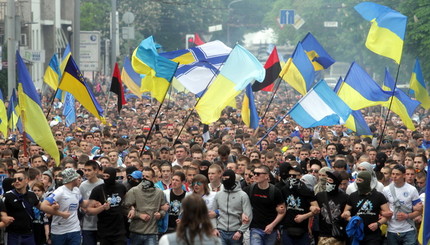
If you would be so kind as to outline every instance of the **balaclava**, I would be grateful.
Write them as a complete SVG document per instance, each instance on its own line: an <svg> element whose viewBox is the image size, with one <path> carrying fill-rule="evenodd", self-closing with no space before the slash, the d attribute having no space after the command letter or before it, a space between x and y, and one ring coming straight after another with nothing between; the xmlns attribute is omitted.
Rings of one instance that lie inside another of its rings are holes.
<svg viewBox="0 0 430 245"><path fill-rule="evenodd" d="M281 179L285 182L288 178L288 173L290 166L290 164L288 163L281 163L279 167L279 171Z"/></svg>
<svg viewBox="0 0 430 245"><path fill-rule="evenodd" d="M226 190L233 190L236 186L236 176L233 170L229 169L225 171L224 170L223 177L228 177L230 178L226 179L223 178L223 185Z"/></svg>
<svg viewBox="0 0 430 245"><path fill-rule="evenodd" d="M367 171L363 171L358 173L357 178L359 178L363 179L363 182L359 183L356 182L358 189L358 191L360 195L369 193L371 190L371 173L370 173Z"/></svg>
<svg viewBox="0 0 430 245"><path fill-rule="evenodd" d="M208 178L208 172L209 168L211 165L212 164L208 161L207 160L203 160L200 165L201 166L205 166L209 167L205 170L199 170L200 174L201 174Z"/></svg>
<svg viewBox="0 0 430 245"><path fill-rule="evenodd" d="M111 186L115 184L116 182L116 177L117 173L115 168L109 167L107 167L104 171L104 173L109 174L109 178L108 179L104 179L104 182L106 186Z"/></svg>
<svg viewBox="0 0 430 245"><path fill-rule="evenodd" d="M338 172L331 172L327 171L326 173L328 177L329 178L333 180L333 183L326 182L326 189L327 193L332 194L334 194L338 192L338 190L341 180L340 182L340 177Z"/></svg>

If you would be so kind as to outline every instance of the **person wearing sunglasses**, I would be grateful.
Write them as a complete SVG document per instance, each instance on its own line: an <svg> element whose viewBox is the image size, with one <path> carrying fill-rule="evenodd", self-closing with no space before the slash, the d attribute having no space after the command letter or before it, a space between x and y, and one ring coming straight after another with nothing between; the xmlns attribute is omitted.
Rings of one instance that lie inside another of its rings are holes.
<svg viewBox="0 0 430 245"><path fill-rule="evenodd" d="M216 219L215 221L216 213L215 215L213 204L214 206L214 200L216 193L217 192L211 192L209 186L208 180L205 176L201 174L198 174L193 177L191 184L191 187L193 191L193 193L198 195L202 197L206 204L209 211L212 223L215 228Z"/></svg>

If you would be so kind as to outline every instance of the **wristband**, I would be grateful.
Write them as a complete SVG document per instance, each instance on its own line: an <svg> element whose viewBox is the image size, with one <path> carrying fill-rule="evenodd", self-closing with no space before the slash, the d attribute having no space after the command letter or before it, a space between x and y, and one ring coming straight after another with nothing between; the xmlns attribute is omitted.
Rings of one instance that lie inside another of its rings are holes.
<svg viewBox="0 0 430 245"><path fill-rule="evenodd" d="M378 226L379 227L382 225L379 221L376 222Z"/></svg>

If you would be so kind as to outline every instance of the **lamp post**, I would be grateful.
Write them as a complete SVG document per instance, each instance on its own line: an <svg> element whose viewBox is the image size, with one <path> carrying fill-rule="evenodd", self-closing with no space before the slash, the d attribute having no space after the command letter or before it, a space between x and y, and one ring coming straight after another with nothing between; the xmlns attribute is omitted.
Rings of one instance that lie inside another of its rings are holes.
<svg viewBox="0 0 430 245"><path fill-rule="evenodd" d="M72 39L73 30L72 26L68 26L67 28L68 36L68 43L70 46Z"/></svg>
<svg viewBox="0 0 430 245"><path fill-rule="evenodd" d="M231 5L235 3L243 1L244 0L234 0L228 4L227 9L228 14L227 21L227 45L230 46L231 46L230 39L230 17Z"/></svg>

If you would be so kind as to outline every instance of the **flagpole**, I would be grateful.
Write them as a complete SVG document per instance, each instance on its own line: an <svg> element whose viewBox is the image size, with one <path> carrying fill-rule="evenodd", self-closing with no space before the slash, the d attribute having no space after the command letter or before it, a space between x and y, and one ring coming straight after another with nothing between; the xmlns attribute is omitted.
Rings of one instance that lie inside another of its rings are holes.
<svg viewBox="0 0 430 245"><path fill-rule="evenodd" d="M262 117L261 116L261 120L264 120L265 117L273 100L277 92L280 85L281 81L280 77L277 78L278 83L276 85L275 91L274 91L270 100Z"/></svg>
<svg viewBox="0 0 430 245"><path fill-rule="evenodd" d="M390 102L387 113L384 123L384 124L380 137L380 138L377 149L378 148L379 148L382 142L385 130L387 126L387 123L389 118L390 112L392 105L395 92L397 84L400 68L400 63L399 63L397 71L396 76L394 87L392 93L392 95L390 99Z"/></svg>
<svg viewBox="0 0 430 245"><path fill-rule="evenodd" d="M173 75L172 78L170 80L169 86L165 92L164 96L161 102L155 115L151 125L149 129L149 131L145 138L145 141L140 153L140 156L142 156L148 141L148 139L152 131L153 126L154 127L156 120L157 119L160 112L163 104L165 100L167 94L169 90L172 85ZM179 63L177 63L177 66L175 70L176 70L179 65Z"/></svg>
<svg viewBox="0 0 430 245"><path fill-rule="evenodd" d="M58 92L60 83L61 83L61 79L60 82L57 87L57 89L56 89L54 94L51 100L49 105L46 117L47 121L48 120L50 119L48 118L51 110L52 108L52 106Z"/></svg>
<svg viewBox="0 0 430 245"><path fill-rule="evenodd" d="M25 116L23 112L25 111L20 107L21 111L21 117L22 125L23 133L22 131L23 141L23 146L24 156L27 157L28 157L27 146L27 139L25 129Z"/></svg>

